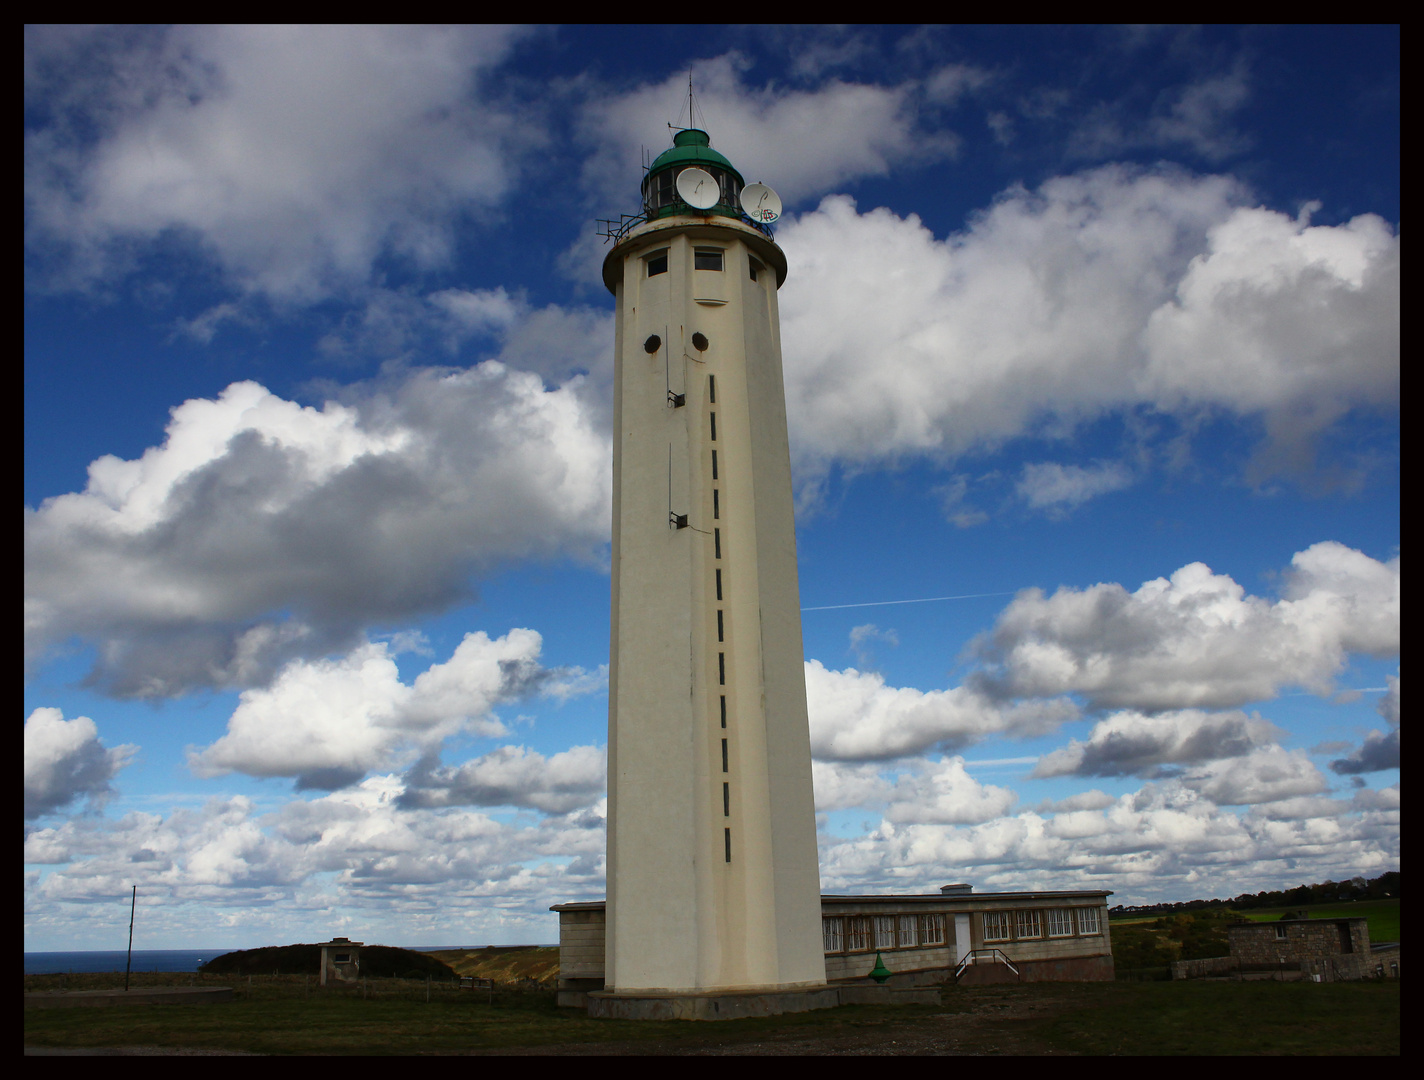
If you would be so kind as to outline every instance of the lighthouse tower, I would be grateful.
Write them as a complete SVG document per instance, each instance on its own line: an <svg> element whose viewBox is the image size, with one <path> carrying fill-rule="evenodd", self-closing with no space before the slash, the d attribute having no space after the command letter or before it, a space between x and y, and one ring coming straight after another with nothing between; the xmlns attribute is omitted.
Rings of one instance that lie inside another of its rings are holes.
<svg viewBox="0 0 1424 1080"><path fill-rule="evenodd" d="M826 985L789 455L777 299L787 260L766 229L754 223L742 207L743 178L700 129L686 129L648 169L642 189L645 220L619 233L603 265L604 282L617 299L605 994L618 995L792 990Z"/></svg>

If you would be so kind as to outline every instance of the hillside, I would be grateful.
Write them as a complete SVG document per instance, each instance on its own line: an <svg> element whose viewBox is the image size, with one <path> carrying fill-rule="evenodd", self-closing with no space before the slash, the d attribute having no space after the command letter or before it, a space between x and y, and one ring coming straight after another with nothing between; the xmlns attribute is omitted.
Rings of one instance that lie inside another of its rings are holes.
<svg viewBox="0 0 1424 1080"><path fill-rule="evenodd" d="M286 946L241 950L219 956L199 969L206 973L228 975L319 974L321 946L317 944L295 944ZM364 976L375 978L424 978L428 976L441 981L454 980L456 973L450 967L430 955L394 947L368 945L360 947L360 969Z"/></svg>
<svg viewBox="0 0 1424 1080"><path fill-rule="evenodd" d="M448 966L461 975L493 979L497 985L555 987L559 972L559 949L555 946L489 946L482 948L437 951L424 954Z"/></svg>

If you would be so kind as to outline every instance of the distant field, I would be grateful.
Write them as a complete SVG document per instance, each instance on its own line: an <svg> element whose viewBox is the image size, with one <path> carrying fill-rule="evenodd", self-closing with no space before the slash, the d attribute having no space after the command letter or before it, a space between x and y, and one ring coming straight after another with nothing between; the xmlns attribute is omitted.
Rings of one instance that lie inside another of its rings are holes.
<svg viewBox="0 0 1424 1080"><path fill-rule="evenodd" d="M236 1001L204 1006L123 1006L98 1009L26 1009L25 1047L224 1049L274 1055L458 1055L503 1054L627 1055L1157 1055L1399 1055L1400 985L1398 981L1329 984L1260 982L1044 983L945 989L939 1006L859 1006L759 1019L713 1023L591 1020L582 1011L555 1007L553 991L497 992L491 1005L484 995L401 980L371 980L367 987L318 988L309 976L256 976L202 982L234 985Z"/></svg>
<svg viewBox="0 0 1424 1080"><path fill-rule="evenodd" d="M484 948L432 951L424 953L445 963L461 975L492 979L499 985L524 985L530 981L546 987L556 986L559 972L558 946L489 946Z"/></svg>
<svg viewBox="0 0 1424 1080"><path fill-rule="evenodd" d="M1242 916L1251 921L1277 921L1283 913L1306 910L1310 918L1331 918L1364 917L1369 920L1371 942L1400 941L1400 899L1341 902L1302 907L1295 905L1239 911ZM1172 913L1143 915L1134 913L1125 917L1110 917L1110 926L1114 927L1152 924L1162 917L1170 918Z"/></svg>
<svg viewBox="0 0 1424 1080"><path fill-rule="evenodd" d="M1277 921L1283 913L1305 910L1310 918L1337 918L1364 917L1368 919L1370 938L1372 942L1399 941L1401 924L1400 899L1383 900L1333 903L1301 908L1296 905L1274 908L1248 910L1242 913L1251 921Z"/></svg>

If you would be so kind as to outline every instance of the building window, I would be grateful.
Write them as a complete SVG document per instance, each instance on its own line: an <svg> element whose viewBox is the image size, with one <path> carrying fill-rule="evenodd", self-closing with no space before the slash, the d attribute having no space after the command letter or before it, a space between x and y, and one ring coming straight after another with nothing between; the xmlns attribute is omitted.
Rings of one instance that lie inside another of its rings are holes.
<svg viewBox="0 0 1424 1080"><path fill-rule="evenodd" d="M1029 910L1016 912L1017 934L1018 939L1037 938L1042 936L1040 912L1036 910Z"/></svg>
<svg viewBox="0 0 1424 1080"><path fill-rule="evenodd" d="M1275 928L1275 937L1278 939L1288 939L1288 927L1279 923Z"/></svg>
<svg viewBox="0 0 1424 1080"><path fill-rule="evenodd" d="M724 738L721 741L722 767L723 774L729 772L728 765L728 740Z"/></svg>
<svg viewBox="0 0 1424 1080"><path fill-rule="evenodd" d="M759 273L765 268L755 258L749 258L749 270L750 280L757 281Z"/></svg>
<svg viewBox="0 0 1424 1080"><path fill-rule="evenodd" d="M729 783L723 782L723 799L724 817L730 817L730 804Z"/></svg>
<svg viewBox="0 0 1424 1080"><path fill-rule="evenodd" d="M719 479L718 470L717 452L714 448L711 452L712 456L712 478L714 481Z"/></svg>
<svg viewBox="0 0 1424 1080"><path fill-rule="evenodd" d="M1078 933L1083 934L1096 934L1100 933L1098 908L1081 908L1077 910L1078 924Z"/></svg>
<svg viewBox="0 0 1424 1080"><path fill-rule="evenodd" d="M875 916L875 948L880 949L894 949L897 945L895 920L893 916Z"/></svg>
<svg viewBox="0 0 1424 1080"><path fill-rule="evenodd" d="M716 441L716 432L715 413L710 413L710 427L711 441Z"/></svg>
<svg viewBox="0 0 1424 1080"><path fill-rule="evenodd" d="M722 593L722 572L719 567L715 572L716 599L720 602L723 598ZM720 558L720 546L717 553Z"/></svg>
<svg viewBox="0 0 1424 1080"><path fill-rule="evenodd" d="M720 695L720 705L721 727L725 729L727 725L726 700L726 695Z"/></svg>
<svg viewBox="0 0 1424 1080"><path fill-rule="evenodd" d="M853 916L847 918L846 935L848 951L869 951L872 931L871 917L865 916Z"/></svg>
<svg viewBox="0 0 1424 1080"><path fill-rule="evenodd" d="M694 268L698 270L715 271L723 271L723 253L721 249L694 249Z"/></svg>
<svg viewBox="0 0 1424 1080"><path fill-rule="evenodd" d="M1072 936L1073 932L1071 913L1070 909L1050 909L1046 914L1049 937L1065 937Z"/></svg>
<svg viewBox="0 0 1424 1080"><path fill-rule="evenodd" d="M724 642L724 629L723 610L718 608L717 613L717 620L718 642Z"/></svg>
<svg viewBox="0 0 1424 1080"><path fill-rule="evenodd" d="M1010 924L1008 912L986 912L983 916L983 938L984 942L1005 941L1010 940Z"/></svg>
<svg viewBox="0 0 1424 1080"><path fill-rule="evenodd" d="M825 917L823 921L823 944L825 953L839 953L844 950L843 921L840 917Z"/></svg>
<svg viewBox="0 0 1424 1080"><path fill-rule="evenodd" d="M720 508L719 489L713 488L713 501L714 519L720 519Z"/></svg>
<svg viewBox="0 0 1424 1080"><path fill-rule="evenodd" d="M662 249L646 257L647 276L650 277L666 273L668 269L668 249Z"/></svg>
<svg viewBox="0 0 1424 1080"><path fill-rule="evenodd" d="M917 917L902 915L898 917L899 931L899 947L910 948L918 946Z"/></svg>
<svg viewBox="0 0 1424 1080"><path fill-rule="evenodd" d="M725 685L725 653L719 652L719 685Z"/></svg>
<svg viewBox="0 0 1424 1080"><path fill-rule="evenodd" d="M729 864L732 860L731 855L731 846L730 827L724 829L724 840L725 862Z"/></svg>
<svg viewBox="0 0 1424 1080"><path fill-rule="evenodd" d="M940 914L918 916L918 928L919 944L923 946L942 945L945 941L945 916Z"/></svg>
<svg viewBox="0 0 1424 1080"><path fill-rule="evenodd" d="M714 528L714 553L716 560L722 557L721 553L720 532L720 528ZM719 590L719 599L721 598ZM719 587L720 585L720 577L719 579Z"/></svg>
<svg viewBox="0 0 1424 1080"><path fill-rule="evenodd" d="M715 376L709 374L708 378L709 394L709 403L715 403ZM715 464L714 466L714 476L715 474Z"/></svg>

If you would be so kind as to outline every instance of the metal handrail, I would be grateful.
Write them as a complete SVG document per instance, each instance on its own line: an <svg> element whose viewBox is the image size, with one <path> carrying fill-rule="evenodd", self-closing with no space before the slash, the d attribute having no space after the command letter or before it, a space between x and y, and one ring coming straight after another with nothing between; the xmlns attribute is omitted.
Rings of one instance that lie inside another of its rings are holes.
<svg viewBox="0 0 1424 1080"><path fill-rule="evenodd" d="M985 949L974 949L965 954L954 973L954 977L956 981L960 978L966 968L972 964L980 963L979 956L987 957L989 963L1002 963L1007 967L1021 980L1021 973L1006 954L996 948L987 948Z"/></svg>
<svg viewBox="0 0 1424 1080"><path fill-rule="evenodd" d="M617 221L610 219L596 219L598 230L597 235L616 245L633 229L644 222L654 219L645 212L635 215L621 214ZM774 241L775 237L773 229L768 225L755 221L745 214L732 219L749 226ZM692 208L686 208L686 213L696 213Z"/></svg>

